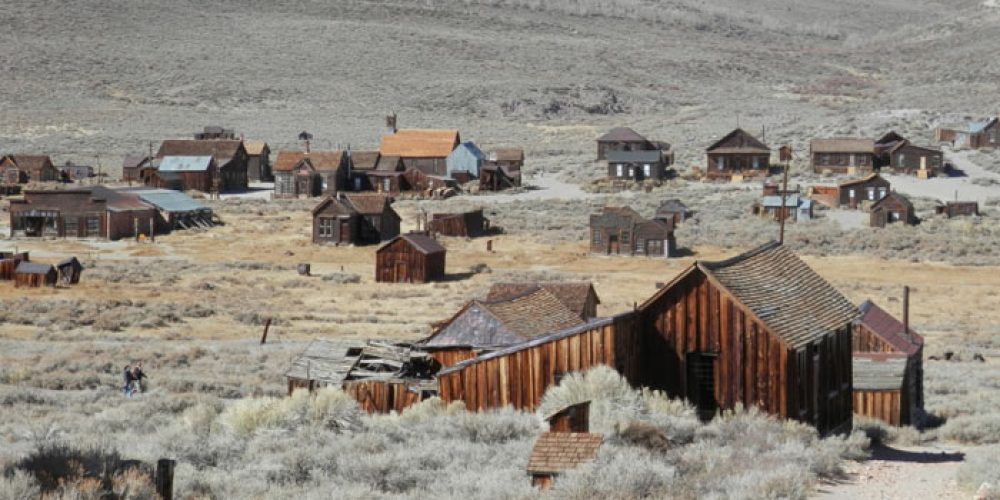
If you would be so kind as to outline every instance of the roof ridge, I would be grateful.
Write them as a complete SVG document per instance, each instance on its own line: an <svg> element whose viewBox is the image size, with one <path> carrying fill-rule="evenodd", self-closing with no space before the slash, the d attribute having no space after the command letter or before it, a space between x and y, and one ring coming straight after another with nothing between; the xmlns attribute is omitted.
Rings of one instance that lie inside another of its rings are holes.
<svg viewBox="0 0 1000 500"><path fill-rule="evenodd" d="M742 261L765 252L777 248L784 246L776 240L773 240L760 246L730 258L719 261L705 261L699 260L695 264L709 270L728 266Z"/></svg>

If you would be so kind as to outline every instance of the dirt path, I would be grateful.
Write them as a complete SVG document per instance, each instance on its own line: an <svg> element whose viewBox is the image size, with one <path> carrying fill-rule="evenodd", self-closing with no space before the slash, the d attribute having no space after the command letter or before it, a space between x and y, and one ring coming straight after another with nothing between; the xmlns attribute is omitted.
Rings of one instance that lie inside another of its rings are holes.
<svg viewBox="0 0 1000 500"><path fill-rule="evenodd" d="M945 150L945 159L952 163L956 169L960 170L966 175L959 177L936 177L929 179L919 179L913 176L903 175L884 175L890 181L894 189L909 195L927 197L943 201L955 200L956 192L959 199L965 201L976 201L982 204L988 199L1000 196L1000 175L987 171L969 159L966 151L951 151ZM989 179L998 183L991 185L979 185L972 182L976 179Z"/></svg>
<svg viewBox="0 0 1000 500"><path fill-rule="evenodd" d="M969 498L969 493L961 490L956 483L956 473L964 458L965 451L962 447L945 444L937 444L923 447L889 447L879 446L874 449L872 459L866 462L852 462L847 466L848 478L843 482L821 485L818 489L817 498L830 499L960 499Z"/></svg>
<svg viewBox="0 0 1000 500"><path fill-rule="evenodd" d="M591 198L598 195L583 191L578 185L565 182L558 179L551 175L543 174L526 180L525 185L530 186L527 190L517 193L506 193L483 195L492 202L503 203L530 200L546 200L561 199L565 200ZM621 193L626 195L629 193Z"/></svg>

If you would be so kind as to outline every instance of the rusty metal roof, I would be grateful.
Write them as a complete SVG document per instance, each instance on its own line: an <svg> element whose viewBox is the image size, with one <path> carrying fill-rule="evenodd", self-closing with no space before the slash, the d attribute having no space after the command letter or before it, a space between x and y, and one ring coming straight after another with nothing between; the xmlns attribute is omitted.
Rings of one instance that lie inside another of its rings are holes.
<svg viewBox="0 0 1000 500"><path fill-rule="evenodd" d="M911 328L904 334L904 324L870 300L866 300L858 308L861 315L861 324L877 336L894 347L898 351L909 355L917 352L924 343L924 339Z"/></svg>
<svg viewBox="0 0 1000 500"><path fill-rule="evenodd" d="M594 433L545 432L540 435L536 441L528 461L527 472L534 474L557 474L577 467L581 465L595 460L599 449L603 441L603 435Z"/></svg>
<svg viewBox="0 0 1000 500"><path fill-rule="evenodd" d="M460 141L458 130L450 129L404 129L390 135L383 136L379 150L383 156L397 156L407 158L446 158Z"/></svg>

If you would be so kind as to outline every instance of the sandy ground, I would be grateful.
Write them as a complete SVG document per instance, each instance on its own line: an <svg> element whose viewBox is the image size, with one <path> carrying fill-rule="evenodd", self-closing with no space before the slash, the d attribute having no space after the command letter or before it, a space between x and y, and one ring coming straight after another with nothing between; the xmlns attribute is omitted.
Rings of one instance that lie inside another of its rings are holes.
<svg viewBox="0 0 1000 500"><path fill-rule="evenodd" d="M852 462L846 467L847 477L841 482L820 485L816 498L835 500L876 499L969 499L969 494L958 487L955 476L964 456L965 448L949 444L937 444L932 446L918 447L891 447L879 446L874 449L872 459L862 463Z"/></svg>
<svg viewBox="0 0 1000 500"><path fill-rule="evenodd" d="M925 180L905 175L884 175L895 190L913 196L927 197L942 201L953 201L957 198L962 201L977 201L982 205L988 199L1000 196L1000 175L986 170L970 160L968 151L945 151L945 159L965 175L954 177L940 176ZM992 185L981 185L972 183L976 179L987 179L997 182Z"/></svg>

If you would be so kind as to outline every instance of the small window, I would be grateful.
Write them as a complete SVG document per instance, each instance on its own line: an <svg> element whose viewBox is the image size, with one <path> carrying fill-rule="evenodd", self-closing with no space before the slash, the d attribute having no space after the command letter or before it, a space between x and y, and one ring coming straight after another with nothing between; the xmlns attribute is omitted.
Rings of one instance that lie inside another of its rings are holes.
<svg viewBox="0 0 1000 500"><path fill-rule="evenodd" d="M78 225L78 219L75 217L64 218L63 224L65 236L73 237L78 236L79 232Z"/></svg>
<svg viewBox="0 0 1000 500"><path fill-rule="evenodd" d="M623 165L621 164L616 164L616 176L619 177L623 177Z"/></svg>
<svg viewBox="0 0 1000 500"><path fill-rule="evenodd" d="M643 240L639 239L638 238L635 242L635 253L640 254L644 253L644 249Z"/></svg>
<svg viewBox="0 0 1000 500"><path fill-rule="evenodd" d="M752 168L754 169L758 169L760 168L759 161L760 163L760 159L756 157L755 156L752 160Z"/></svg>
<svg viewBox="0 0 1000 500"><path fill-rule="evenodd" d="M643 170L645 177L650 177L651 175L651 165L649 164L644 164L643 166Z"/></svg>
<svg viewBox="0 0 1000 500"><path fill-rule="evenodd" d="M887 189L884 187L880 187L879 190L879 199L880 199L885 197L887 193Z"/></svg>
<svg viewBox="0 0 1000 500"><path fill-rule="evenodd" d="M594 229L593 231L592 229L592 239L593 243L598 244L600 244L602 240L601 233L602 232L598 229Z"/></svg>
<svg viewBox="0 0 1000 500"><path fill-rule="evenodd" d="M724 158L720 157L719 156L716 160L716 166L718 170L725 170L725 165Z"/></svg>
<svg viewBox="0 0 1000 500"><path fill-rule="evenodd" d="M383 192L391 192L391 180L390 178L387 178L383 179Z"/></svg>
<svg viewBox="0 0 1000 500"><path fill-rule="evenodd" d="M849 198L854 199L855 197L855 190L853 189L849 189Z"/></svg>
<svg viewBox="0 0 1000 500"><path fill-rule="evenodd" d="M87 235L96 235L99 230L99 217L87 217L86 220Z"/></svg>
<svg viewBox="0 0 1000 500"><path fill-rule="evenodd" d="M628 245L630 241L630 233L627 231L622 231L621 234L621 243L624 245Z"/></svg>
<svg viewBox="0 0 1000 500"><path fill-rule="evenodd" d="M319 219L319 236L322 237L329 238L333 237L334 226L335 224L335 218L324 217Z"/></svg>
<svg viewBox="0 0 1000 500"><path fill-rule="evenodd" d="M870 186L867 190L868 198L871 202L875 200L875 188Z"/></svg>

